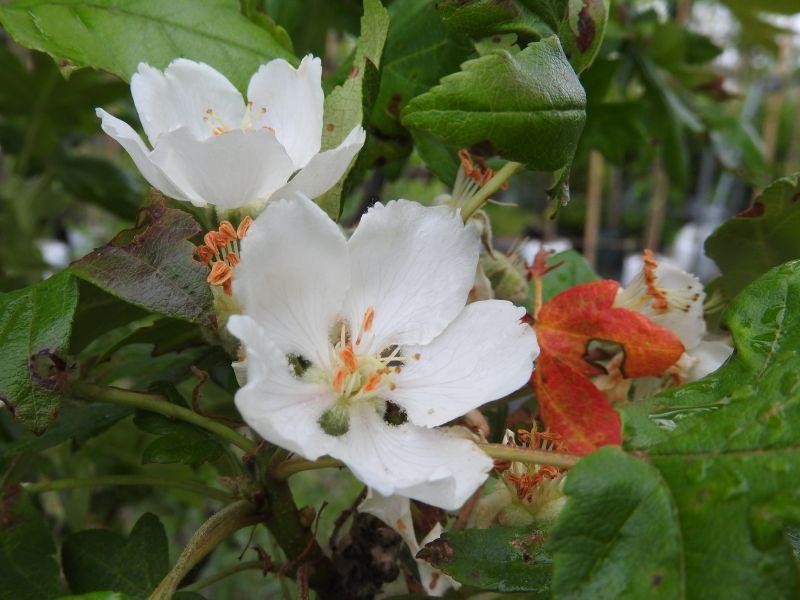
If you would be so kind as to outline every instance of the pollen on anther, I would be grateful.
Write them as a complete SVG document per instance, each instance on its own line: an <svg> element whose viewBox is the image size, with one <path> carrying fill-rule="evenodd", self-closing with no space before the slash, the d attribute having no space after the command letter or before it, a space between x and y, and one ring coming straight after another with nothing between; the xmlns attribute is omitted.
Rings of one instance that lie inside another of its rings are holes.
<svg viewBox="0 0 800 600"><path fill-rule="evenodd" d="M218 261L213 264L211 271L206 280L213 285L222 285L232 278L232 268L224 262Z"/></svg>
<svg viewBox="0 0 800 600"><path fill-rule="evenodd" d="M351 347L348 345L341 349L339 353L342 360L350 373L352 373L356 371L358 367L358 364L354 353Z"/></svg>
<svg viewBox="0 0 800 600"><path fill-rule="evenodd" d="M378 386L381 380L381 376L378 372L373 372L369 377L366 382L362 389L363 393L368 393L374 391Z"/></svg>
<svg viewBox="0 0 800 600"><path fill-rule="evenodd" d="M371 306L366 309L364 316L363 325L363 331L366 332L370 331L372 327L375 312L373 307Z"/></svg>
<svg viewBox="0 0 800 600"><path fill-rule="evenodd" d="M240 240L244 237L252 223L253 219L248 215L241 221L238 227L236 232L237 236Z"/></svg>

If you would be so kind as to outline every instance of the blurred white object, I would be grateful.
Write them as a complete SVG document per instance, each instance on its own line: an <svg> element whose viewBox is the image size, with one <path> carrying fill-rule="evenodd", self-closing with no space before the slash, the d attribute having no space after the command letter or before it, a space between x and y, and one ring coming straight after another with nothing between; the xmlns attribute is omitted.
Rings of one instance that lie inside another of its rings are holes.
<svg viewBox="0 0 800 600"><path fill-rule="evenodd" d="M688 223L682 227L673 242L670 252L671 259L683 269L693 273L702 281L708 281L719 274L719 270L713 261L704 254L704 243L707 238L716 228L718 224L707 223L707 224Z"/></svg>
<svg viewBox="0 0 800 600"><path fill-rule="evenodd" d="M55 269L61 269L65 267L69 264L71 256L70 247L66 242L55 239L39 239L36 243L41 253L44 262Z"/></svg>

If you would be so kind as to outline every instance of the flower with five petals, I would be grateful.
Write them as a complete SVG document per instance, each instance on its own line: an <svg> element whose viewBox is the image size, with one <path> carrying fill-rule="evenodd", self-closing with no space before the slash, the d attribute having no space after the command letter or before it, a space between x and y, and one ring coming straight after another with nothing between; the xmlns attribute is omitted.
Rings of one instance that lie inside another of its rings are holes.
<svg viewBox="0 0 800 600"><path fill-rule="evenodd" d="M236 393L236 404L245 421L264 438L312 461L325 454L343 461L358 478L384 496L397 494L448 509L456 509L484 482L493 463L472 441L464 438L457 428L439 428L474 408L513 392L528 381L538 346L532 329L520 321L526 311L506 301L490 300L465 304L474 279L479 247L477 232L448 207L429 207L403 200L372 206L348 240L320 208L306 198L274 202L254 221L243 243L241 257L234 276L233 291L245 314L231 317L227 328L242 341L246 350L247 384Z"/></svg>

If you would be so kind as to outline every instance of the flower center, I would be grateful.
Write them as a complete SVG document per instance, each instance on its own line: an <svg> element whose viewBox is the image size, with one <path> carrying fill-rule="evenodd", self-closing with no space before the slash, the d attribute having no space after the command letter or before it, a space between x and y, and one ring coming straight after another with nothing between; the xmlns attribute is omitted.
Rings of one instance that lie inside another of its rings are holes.
<svg viewBox="0 0 800 600"><path fill-rule="evenodd" d="M237 129L245 131L250 131L258 129L266 129L275 134L274 129L264 124L258 126L258 120L267 113L267 107L262 107L258 112L258 116L254 119L253 102L248 102L241 120L238 127L233 127L223 119L211 108L207 108L203 118L203 122L210 127L213 135L217 136Z"/></svg>
<svg viewBox="0 0 800 600"><path fill-rule="evenodd" d="M376 408L383 409L387 407L379 395L383 391L395 389L396 385L392 377L400 373L405 363L411 360L419 360L420 354L409 356L400 355L400 346L390 347L377 354L359 352L363 336L371 330L375 313L371 306L365 312L358 330L348 333L346 324L341 326L339 339L331 348L332 356L332 367L325 377L337 399L335 405L324 413L319 422L324 431L332 435L343 435L349 428L348 409L356 402L375 402Z"/></svg>

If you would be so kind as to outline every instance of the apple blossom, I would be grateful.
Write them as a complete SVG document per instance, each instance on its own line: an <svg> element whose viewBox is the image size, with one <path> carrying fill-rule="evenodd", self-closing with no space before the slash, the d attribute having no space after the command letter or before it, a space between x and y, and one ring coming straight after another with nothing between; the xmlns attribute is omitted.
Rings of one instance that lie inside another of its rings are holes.
<svg viewBox="0 0 800 600"><path fill-rule="evenodd" d="M436 428L487 402L504 396L527 383L538 348L534 332L520 321L526 311L506 301L490 300L465 304L473 282L478 256L478 235L473 225L464 225L458 213L445 206L427 207L403 199L370 208L348 241L337 226L315 203L303 197L271 203L254 222L242 243L241 258L233 277L233 293L245 313L231 317L227 328L245 344L247 383L236 395L236 404L247 423L267 440L311 460L327 454L344 462L362 481L383 495L399 494L448 509L458 508L484 481L493 463L476 445L453 430Z"/></svg>
<svg viewBox="0 0 800 600"><path fill-rule="evenodd" d="M247 91L248 103L225 76L206 64L177 58L163 72L142 62L131 80L132 96L152 151L128 124L98 108L103 130L123 146L147 181L166 195L199 206L210 204L225 208L235 208L264 203L272 197L285 197L298 192L313 198L327 191L339 180L365 141L365 131L356 126L338 147L320 153L323 122L323 100L320 59L307 55L296 69L283 59L275 59L261 66L251 79Z"/></svg>
<svg viewBox="0 0 800 600"><path fill-rule="evenodd" d="M686 350L669 374L679 383L694 381L718 369L732 353L733 349L727 342L706 339L707 333L703 307L706 295L702 284L697 277L668 262L657 262L650 251L645 251L642 271L617 296L615 306L625 307L644 314L651 321L673 332L683 343ZM636 396L651 395L663 386L658 378L643 378L636 382ZM605 389L601 380L600 389Z"/></svg>

